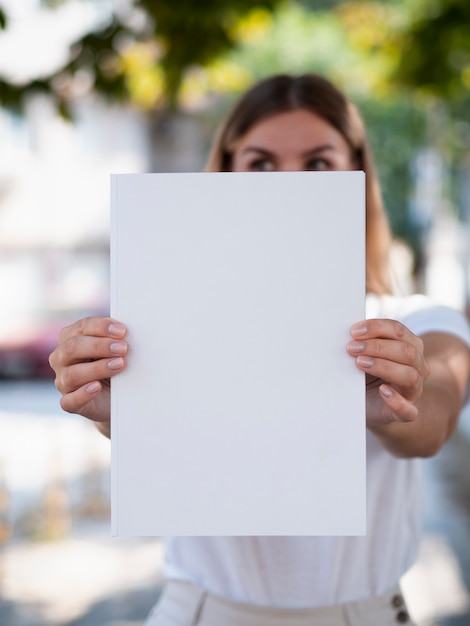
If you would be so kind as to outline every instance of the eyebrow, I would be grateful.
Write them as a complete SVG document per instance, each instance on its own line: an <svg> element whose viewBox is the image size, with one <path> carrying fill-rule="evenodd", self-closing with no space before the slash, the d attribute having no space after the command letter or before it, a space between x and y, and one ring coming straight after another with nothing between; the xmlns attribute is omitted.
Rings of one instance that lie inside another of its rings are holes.
<svg viewBox="0 0 470 626"><path fill-rule="evenodd" d="M254 153L265 155L270 157L273 153L263 148L255 146L248 146L243 150L242 154L246 154L252 152L256 152Z"/></svg>
<svg viewBox="0 0 470 626"><path fill-rule="evenodd" d="M302 153L302 157L306 157L327 151L334 150L334 146L330 144L324 144L307 150ZM276 154L270 151L265 148L257 146L248 146L243 150L242 154L246 154L252 152L262 155L267 156L272 156Z"/></svg>

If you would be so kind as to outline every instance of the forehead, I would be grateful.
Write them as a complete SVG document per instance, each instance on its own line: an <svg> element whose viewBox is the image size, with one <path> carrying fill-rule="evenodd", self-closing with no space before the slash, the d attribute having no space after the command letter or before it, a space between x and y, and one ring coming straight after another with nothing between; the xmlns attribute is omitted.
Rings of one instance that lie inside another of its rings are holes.
<svg viewBox="0 0 470 626"><path fill-rule="evenodd" d="M303 148L308 149L318 144L328 144L334 147L348 147L347 143L342 134L323 118L311 111L304 109L299 109L292 111L278 113L261 120L253 125L237 142L236 149L242 149L252 146L267 148L278 146Z"/></svg>

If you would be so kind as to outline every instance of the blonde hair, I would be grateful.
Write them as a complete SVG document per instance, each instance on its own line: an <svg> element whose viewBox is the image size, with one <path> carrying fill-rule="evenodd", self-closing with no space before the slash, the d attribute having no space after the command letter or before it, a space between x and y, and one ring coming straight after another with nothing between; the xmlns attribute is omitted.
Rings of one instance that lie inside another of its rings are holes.
<svg viewBox="0 0 470 626"><path fill-rule="evenodd" d="M324 78L315 74L305 74L300 76L278 75L265 79L254 86L243 95L221 126L215 138L205 169L212 172L232 170L232 156L236 142L260 121L278 113L301 109L310 110L321 117L341 133L350 147L356 167L366 173L366 284L368 292L383 294L391 292L389 273L389 255L391 235L381 196L380 188L362 119L356 108L334 85Z"/></svg>

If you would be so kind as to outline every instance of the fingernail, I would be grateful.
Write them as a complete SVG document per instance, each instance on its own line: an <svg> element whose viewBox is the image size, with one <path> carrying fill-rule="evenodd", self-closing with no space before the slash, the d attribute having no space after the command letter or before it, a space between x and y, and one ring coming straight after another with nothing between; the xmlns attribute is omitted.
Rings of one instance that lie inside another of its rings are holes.
<svg viewBox="0 0 470 626"><path fill-rule="evenodd" d="M373 366L374 362L372 358L365 356L358 356L356 360L357 364L363 367L369 367Z"/></svg>
<svg viewBox="0 0 470 626"><path fill-rule="evenodd" d="M95 394L100 388L100 383L96 381L94 382L93 382L86 387L86 391L91 395Z"/></svg>
<svg viewBox="0 0 470 626"><path fill-rule="evenodd" d="M365 348L365 343L362 342L350 341L347 346L349 351L354 353L358 353L363 351Z"/></svg>
<svg viewBox="0 0 470 626"><path fill-rule="evenodd" d="M123 337L126 331L126 327L124 325L117 323L111 323L108 327L108 332L112 335L118 337Z"/></svg>
<svg viewBox="0 0 470 626"><path fill-rule="evenodd" d="M354 336L360 336L366 334L368 330L368 327L364 324L360 323L351 327L351 334Z"/></svg>
<svg viewBox="0 0 470 626"><path fill-rule="evenodd" d="M122 355L126 354L127 350L127 344L123 342L113 342L110 346L110 351L115 354Z"/></svg>
<svg viewBox="0 0 470 626"><path fill-rule="evenodd" d="M124 364L124 360L121 358L115 358L117 359L113 359L108 362L108 368L112 370L118 370L122 368Z"/></svg>
<svg viewBox="0 0 470 626"><path fill-rule="evenodd" d="M393 393L391 389L387 386L386 385L382 385L379 387L381 394L388 398L392 397Z"/></svg>

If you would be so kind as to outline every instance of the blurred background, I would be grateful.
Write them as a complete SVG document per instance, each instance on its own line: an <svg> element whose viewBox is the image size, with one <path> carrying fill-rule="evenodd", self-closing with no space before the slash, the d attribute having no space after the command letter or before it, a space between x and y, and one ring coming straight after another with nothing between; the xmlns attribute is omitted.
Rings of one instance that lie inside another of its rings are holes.
<svg viewBox="0 0 470 626"><path fill-rule="evenodd" d="M215 127L237 95L254 81L274 72L323 72L348 93L366 118L395 239L394 252L398 288L405 293L418 290L468 313L470 287L470 3L459 0L230 0L180 0L174 3L151 0L0 0L0 624L7 626L139 626L161 589L161 539L112 540L109 528L109 443L84 419L62 413L47 360L60 328L84 315L108 313L108 228L110 172L201 171ZM470 413L464 413L457 431L440 455L424 462L426 531L418 562L404 580L412 615L420 626L470 625Z"/></svg>

